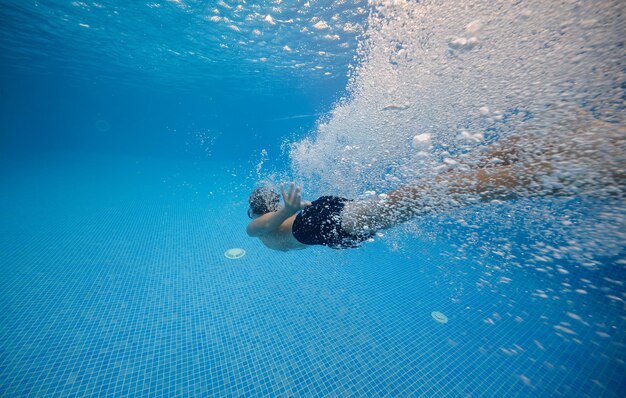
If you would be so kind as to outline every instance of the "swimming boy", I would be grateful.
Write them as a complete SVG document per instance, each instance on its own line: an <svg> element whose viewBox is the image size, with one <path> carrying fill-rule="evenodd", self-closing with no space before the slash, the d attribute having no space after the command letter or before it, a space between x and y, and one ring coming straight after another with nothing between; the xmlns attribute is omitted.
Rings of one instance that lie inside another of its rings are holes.
<svg viewBox="0 0 626 398"><path fill-rule="evenodd" d="M586 183L589 191L613 184L622 190L626 176L626 129L622 126L601 122L586 112L575 113L566 130L568 135L548 135L550 141L544 141L539 150L536 142L526 142L522 146L517 140L509 140L487 147L486 159L497 159L499 163L482 162L477 168L445 172L430 181L423 181L413 186L402 187L372 200L353 200L332 196L323 196L311 203L301 200L301 189L291 183L287 193L281 184L281 190L284 206L279 205L280 195L265 187L255 189L250 197L248 214L253 220L247 227L248 236L259 238L268 248L283 251L303 249L313 245L322 245L337 249L357 247L377 232L429 212L494 200L501 200L538 195L561 194L566 195L583 191ZM583 167L586 178L581 179L577 171ZM522 152L529 148L531 152L519 156L517 148Z"/></svg>
<svg viewBox="0 0 626 398"><path fill-rule="evenodd" d="M302 200L300 188L291 183L287 192L281 183L281 191L284 205L280 207L278 194L267 187L256 188L250 196L248 214L253 220L247 227L248 236L259 238L267 248L283 251L303 249L313 245L322 245L337 249L358 247L361 242L368 239L378 231L388 228L430 211L452 206L512 197L512 188L529 186L533 181L510 165L505 165L466 172L451 172L442 174L431 183L425 182L417 186L403 187L384 195L382 199L354 201L334 196L323 196L311 203ZM421 192L431 192L445 186L445 203L432 203L432 195L422 195Z"/></svg>

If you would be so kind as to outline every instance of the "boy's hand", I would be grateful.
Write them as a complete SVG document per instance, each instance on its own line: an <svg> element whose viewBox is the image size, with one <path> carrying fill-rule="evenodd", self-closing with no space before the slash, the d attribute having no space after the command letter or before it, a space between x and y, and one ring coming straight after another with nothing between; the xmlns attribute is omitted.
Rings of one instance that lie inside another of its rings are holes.
<svg viewBox="0 0 626 398"><path fill-rule="evenodd" d="M301 192L299 187L295 187L295 183L291 182L288 195L284 188L284 184L281 184L281 191L283 198L285 211L286 211L290 214L294 214L301 210Z"/></svg>

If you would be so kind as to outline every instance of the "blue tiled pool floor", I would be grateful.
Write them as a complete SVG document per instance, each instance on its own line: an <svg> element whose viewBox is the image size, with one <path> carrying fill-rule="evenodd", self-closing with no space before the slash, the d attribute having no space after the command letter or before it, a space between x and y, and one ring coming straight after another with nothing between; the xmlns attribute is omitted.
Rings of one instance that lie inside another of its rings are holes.
<svg viewBox="0 0 626 398"><path fill-rule="evenodd" d="M619 396L624 387L624 307L619 303L606 303L590 298L584 302L537 298L529 293L554 283L524 276L524 269L510 270L511 283L479 289L483 271L442 256L442 244L417 240L394 251L380 241L352 251L317 249L292 253L272 253L244 234L246 190L229 169L145 160L100 158L88 160L51 160L48 164L4 170L0 215L0 396L18 396L405 396L470 397L535 396ZM609 338L570 318L575 335L556 333L554 327L577 306L596 316L581 322L604 324ZM234 247L243 248L248 254L237 261L226 258L223 252ZM450 320L444 325L434 320L431 311L442 311Z"/></svg>

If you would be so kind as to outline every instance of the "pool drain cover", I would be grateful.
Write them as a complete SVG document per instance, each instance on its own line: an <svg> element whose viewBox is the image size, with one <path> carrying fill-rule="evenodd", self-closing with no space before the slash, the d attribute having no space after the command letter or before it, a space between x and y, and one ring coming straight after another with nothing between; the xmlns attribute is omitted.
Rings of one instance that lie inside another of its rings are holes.
<svg viewBox="0 0 626 398"><path fill-rule="evenodd" d="M246 254L245 250L240 248L232 248L224 252L225 257L229 258L230 259L238 259L242 257Z"/></svg>
<svg viewBox="0 0 626 398"><path fill-rule="evenodd" d="M438 322L444 324L448 322L448 320L447 316L440 312L436 311L435 311L431 313L431 316Z"/></svg>

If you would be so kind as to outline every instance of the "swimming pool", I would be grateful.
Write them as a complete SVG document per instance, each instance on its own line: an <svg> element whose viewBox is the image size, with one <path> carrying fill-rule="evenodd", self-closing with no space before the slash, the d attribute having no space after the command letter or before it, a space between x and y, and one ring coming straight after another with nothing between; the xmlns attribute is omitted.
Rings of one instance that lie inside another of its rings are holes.
<svg viewBox="0 0 626 398"><path fill-rule="evenodd" d="M222 2L212 5L191 1L152 2L131 6L114 2L44 2L25 5L10 1L1 13L9 23L2 30L2 153L0 181L0 396L521 396L621 396L625 388L624 197L588 196L532 198L460 209L433 215L388 231L355 250L334 250L320 247L285 253L271 251L245 233L248 192L262 179L276 182L292 176L306 181L305 198L332 188L337 175L315 176L297 165L334 145L342 151L327 152L325 160L344 158L363 163L352 141L364 138L343 127L351 120L363 121L357 94L349 105L340 100L350 82L346 75L373 6L364 2L249 5L243 2ZM351 176L359 184L333 187L343 195L368 189L382 190L391 179L362 182L362 175L394 174L385 164L379 169L356 169ZM376 105L389 107L399 125L413 108L395 100ZM291 143L306 144L304 153L290 148ZM316 35L296 36L305 25ZM392 123L369 114L374 125ZM343 29L327 27L339 19ZM320 158L318 170L329 167Z"/></svg>

